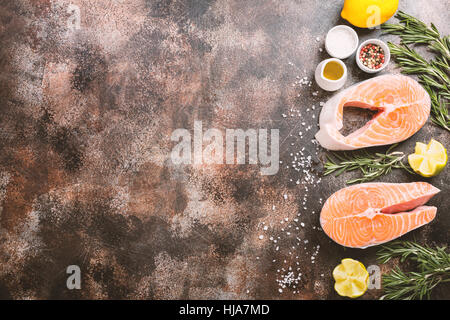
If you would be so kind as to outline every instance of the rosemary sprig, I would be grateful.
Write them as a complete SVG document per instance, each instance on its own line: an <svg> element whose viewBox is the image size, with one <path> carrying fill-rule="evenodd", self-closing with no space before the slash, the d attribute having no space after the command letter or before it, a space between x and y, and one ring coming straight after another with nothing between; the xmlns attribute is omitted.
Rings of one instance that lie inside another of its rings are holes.
<svg viewBox="0 0 450 320"><path fill-rule="evenodd" d="M390 24L386 23L382 25L383 30L387 33L400 36L403 43L407 45L414 44L424 44L429 46L429 48L442 54L445 59L450 59L450 45L449 36L443 37L442 38L438 30L433 23L430 28L426 24L414 17L401 11L395 16L399 20L400 24Z"/></svg>
<svg viewBox="0 0 450 320"><path fill-rule="evenodd" d="M426 82L428 82L438 89L449 91L449 77L446 73L447 70L442 69L438 67L438 63L435 61L429 62L415 51L404 45L397 45L389 42L389 46L392 54L396 56L398 64L402 67L402 71L407 74L415 74L420 75L421 81L424 76L428 78ZM442 59L441 64L445 64L448 62L443 60Z"/></svg>
<svg viewBox="0 0 450 320"><path fill-rule="evenodd" d="M324 166L325 170L324 175L326 176L334 173L338 176L345 172L349 172L357 170L361 171L362 177L347 181L347 184L362 183L371 181L383 175L390 173L394 169L404 169L410 173L414 172L402 162L406 155L402 152L391 152L398 145L394 145L389 148L385 154L380 153L370 154L366 151L354 152L350 155L347 153L342 154L334 153L332 154L338 161L333 160L330 156L327 156L328 160Z"/></svg>
<svg viewBox="0 0 450 320"><path fill-rule="evenodd" d="M391 244L383 247L377 252L378 261L383 264L396 257L400 257L400 262L404 262L410 260L416 263L417 267L417 271L409 272L404 272L398 267L382 277L383 288L385 293L380 299L393 300L403 299L408 300L430 298L433 289L438 285L442 283L450 282L450 256L446 251L446 247L440 247L433 249L429 247L422 246L416 243L408 241L396 241Z"/></svg>
<svg viewBox="0 0 450 320"><path fill-rule="evenodd" d="M381 25L385 32L390 34L399 35L402 43L398 45L388 42L392 54L401 68L403 73L411 75L417 75L421 84L430 95L432 102L432 122L450 132L450 118L448 110L448 99L450 99L450 80L449 76L450 64L450 36L442 37L435 25L428 26L419 20L401 11L395 17L400 20L400 24L387 24ZM429 62L414 50L407 46L413 44L422 44L426 45L439 56Z"/></svg>
<svg viewBox="0 0 450 320"><path fill-rule="evenodd" d="M450 117L448 111L448 103L445 99L440 97L436 92L429 87L429 85L424 84L424 88L428 91L431 99L432 109L431 107L432 117L432 122L441 127L449 131L450 131ZM450 99L449 95L446 99Z"/></svg>

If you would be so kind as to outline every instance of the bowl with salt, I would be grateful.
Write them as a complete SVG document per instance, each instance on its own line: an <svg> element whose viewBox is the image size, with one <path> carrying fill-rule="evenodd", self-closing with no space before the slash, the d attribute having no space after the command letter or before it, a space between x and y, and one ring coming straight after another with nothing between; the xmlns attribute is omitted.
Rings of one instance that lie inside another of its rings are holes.
<svg viewBox="0 0 450 320"><path fill-rule="evenodd" d="M355 30L348 26L344 25L339 25L332 28L327 34L325 42L325 48L329 55L335 58L340 59L345 59L351 56L356 50L358 48L359 38Z"/></svg>

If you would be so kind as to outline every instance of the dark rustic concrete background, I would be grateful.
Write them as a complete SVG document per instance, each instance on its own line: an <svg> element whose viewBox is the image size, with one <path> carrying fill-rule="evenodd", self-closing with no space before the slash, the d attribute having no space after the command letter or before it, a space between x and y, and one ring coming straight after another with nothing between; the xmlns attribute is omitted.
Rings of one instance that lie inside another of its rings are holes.
<svg viewBox="0 0 450 320"><path fill-rule="evenodd" d="M331 272L343 257L360 259L366 266L375 263L376 249L350 250L333 243L319 228L320 203L343 186L350 176L320 178L324 151L311 142L317 128L318 105L331 97L314 86L297 86L297 77L312 76L316 64L328 56L322 49L325 34L333 25L345 23L338 17L343 1L263 0L234 1L206 0L0 0L0 227L0 298L39 298L238 299L243 298L336 299ZM205 128L272 128L281 130L281 168L277 176L261 177L257 166L174 166L170 160L170 133L177 128L192 129L195 119L202 120ZM404 237L432 245L449 245L448 167L441 175L429 181L443 191L430 202L439 207L436 221ZM449 2L437 0L401 1L401 8L427 22L434 22L443 33L448 34ZM429 123L418 134L401 145L401 150L411 152L416 141L428 141L433 137L450 147L449 134ZM66 288L67 265L79 265L82 273L82 289L70 291ZM71 3L82 9L80 30L69 30L67 8ZM359 72L352 58L346 61L351 72L347 85L370 77ZM406 182L419 179L402 172L394 172L379 181ZM379 31L357 30L362 39L378 36ZM448 287L437 289L435 298L450 298ZM380 297L382 290L371 290L363 298L370 299ZM291 166L296 157L302 164L300 172ZM361 125L355 114L348 119L352 125ZM298 285L282 286L290 279L298 279ZM387 72L398 72L392 63ZM383 273L393 266L382 266Z"/></svg>

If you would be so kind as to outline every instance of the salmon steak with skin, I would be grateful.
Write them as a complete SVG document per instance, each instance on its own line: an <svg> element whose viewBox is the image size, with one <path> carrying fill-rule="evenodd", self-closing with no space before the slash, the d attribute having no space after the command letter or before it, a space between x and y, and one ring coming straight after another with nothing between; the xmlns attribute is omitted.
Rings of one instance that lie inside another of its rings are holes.
<svg viewBox="0 0 450 320"><path fill-rule="evenodd" d="M440 192L440 190L425 182L397 184L391 183L370 183L357 185L345 188L335 193L326 201L320 215L320 224L325 233L337 243L345 247L358 248L365 248L388 242L401 236L432 221L436 217L437 207L424 206L433 196Z"/></svg>
<svg viewBox="0 0 450 320"><path fill-rule="evenodd" d="M323 147L329 150L354 150L369 147L393 144L406 140L417 132L423 127L430 115L431 101L429 95L418 82L409 77L401 75L382 75L357 84L341 92L333 97L323 106L320 117L320 130L315 137ZM366 125L347 136L343 136L340 131L343 127L343 116L345 107L355 107L379 111Z"/></svg>

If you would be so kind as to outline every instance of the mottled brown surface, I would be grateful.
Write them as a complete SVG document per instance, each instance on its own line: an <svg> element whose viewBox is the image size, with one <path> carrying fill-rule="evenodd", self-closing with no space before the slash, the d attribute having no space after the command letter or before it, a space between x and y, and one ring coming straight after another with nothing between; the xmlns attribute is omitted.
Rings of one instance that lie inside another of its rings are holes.
<svg viewBox="0 0 450 320"><path fill-rule="evenodd" d="M292 86L298 76L311 78L316 64L328 55L320 50L326 30L343 21L338 17L342 1L260 0L89 0L0 0L0 298L163 299L238 299L242 298L335 299L331 270L344 257L358 258L366 265L374 264L376 249L352 250L335 245L319 228L319 214L322 201L342 187L351 175L319 179L325 152L310 141L317 131L318 104L331 96L313 87ZM257 166L206 165L174 166L170 159L170 135L176 127L192 130L194 120L202 120L204 128L280 128L282 166L276 176L261 176ZM447 170L430 181L443 191L430 202L439 207L438 217L433 223L404 237L433 245L449 245L449 174ZM447 1L406 1L401 1L402 9L428 22L433 22L448 35L449 5ZM419 134L401 145L401 149L410 153L416 141L427 141L432 137L450 146L449 134L429 123ZM82 273L82 289L69 291L65 286L67 265L79 265ZM290 166L296 155L304 146L305 156L312 155L311 176ZM81 29L70 31L67 26L69 3L81 8ZM296 277L301 273L298 286L281 289L278 280L289 272L290 266ZM347 85L368 78L358 70L353 60L349 59L350 76ZM412 181L418 178L396 171L381 180L391 182ZM450 298L449 288L439 288L435 298ZM375 36L379 31L358 30L363 39ZM378 298L382 290L371 290L364 298ZM387 72L398 72L392 63Z"/></svg>

